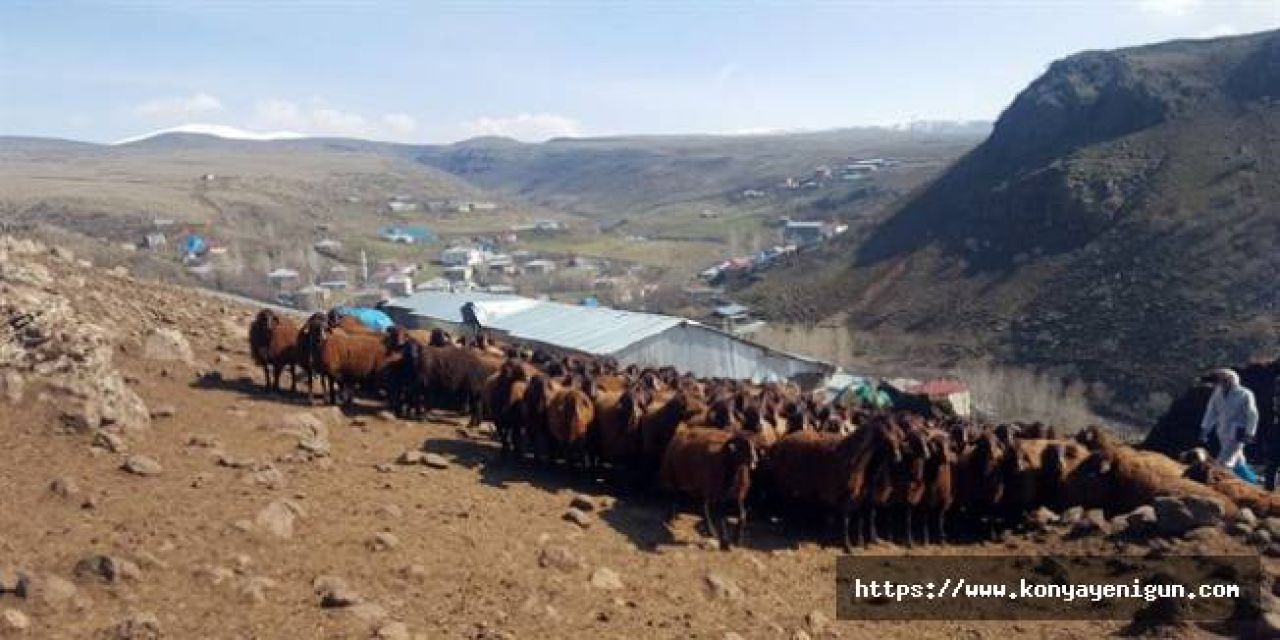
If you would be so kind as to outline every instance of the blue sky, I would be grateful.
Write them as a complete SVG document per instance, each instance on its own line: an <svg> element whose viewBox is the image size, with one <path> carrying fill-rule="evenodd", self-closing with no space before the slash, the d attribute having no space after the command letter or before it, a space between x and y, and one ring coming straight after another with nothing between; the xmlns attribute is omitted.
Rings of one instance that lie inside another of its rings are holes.
<svg viewBox="0 0 1280 640"><path fill-rule="evenodd" d="M1109 48L1183 37L1205 37L1280 28L1280 0L1190 0L967 2L890 1L833 3L480 1L466 2L223 1L219 2L68 2L9 0L0 4L0 134L42 135L106 142L185 123L213 123L257 131L285 131L419 142L447 142L487 133L536 140L557 135L760 131L827 128L931 119L994 119L1018 91L1054 60L1084 49Z"/></svg>

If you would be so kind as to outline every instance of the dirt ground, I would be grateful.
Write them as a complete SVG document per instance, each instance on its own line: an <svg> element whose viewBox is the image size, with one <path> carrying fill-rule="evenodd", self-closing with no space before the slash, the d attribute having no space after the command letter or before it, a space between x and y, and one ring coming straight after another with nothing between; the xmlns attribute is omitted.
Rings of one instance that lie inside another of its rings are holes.
<svg viewBox="0 0 1280 640"><path fill-rule="evenodd" d="M25 598L0 594L0 611L17 610L29 618L24 637L39 638L653 638L1091 638L1119 632L1123 622L934 622L876 623L835 620L834 566L839 552L827 528L755 518L745 549L711 550L699 533L700 519L687 511L668 529L662 522L668 501L623 482L586 478L581 472L499 462L490 438L447 413L425 423L394 420L369 403L349 417L327 407L311 407L299 396L267 396L236 327L247 328L251 308L123 278L91 278L103 307L77 296L77 310L104 323L131 323L111 303L168 306L161 320L185 332L194 350L194 365L145 358L136 339L122 338L114 362L134 390L157 415L148 431L126 435L121 453L91 445L91 436L59 429L59 407L49 398L29 397L17 405L0 404L0 568L20 569L40 579L55 575L75 584L74 595ZM1098 537L1068 542L1050 533L1039 541L1019 534L1002 542L918 549L910 553L1111 552L1119 547ZM78 561L95 553L122 558L138 566L113 582L75 574ZM359 598L355 606L323 608L315 584L322 575L340 578ZM300 423L325 425L328 455L304 455L295 427ZM563 517L576 493L588 495L595 509L588 527L571 523ZM448 460L447 468L395 463L403 452L422 448ZM159 475L141 476L120 469L130 454L142 454L161 463ZM1187 550L1244 550L1227 537L1210 542L1179 542ZM119 624L151 615L162 636L150 635L147 624L121 630ZM1173 634L1199 638L1214 629L1190 627ZM737 587L718 592L708 587L708 578ZM56 479L70 479L74 490L53 491ZM291 532L274 517L295 513ZM873 552L909 553L887 543ZM154 320L138 316L132 335ZM312 412L319 420L298 419L298 412Z"/></svg>

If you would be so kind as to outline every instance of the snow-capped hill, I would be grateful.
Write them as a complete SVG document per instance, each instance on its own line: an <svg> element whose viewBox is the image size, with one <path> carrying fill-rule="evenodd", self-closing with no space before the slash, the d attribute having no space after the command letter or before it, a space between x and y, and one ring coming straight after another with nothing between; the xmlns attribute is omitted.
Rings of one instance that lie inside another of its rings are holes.
<svg viewBox="0 0 1280 640"><path fill-rule="evenodd" d="M154 131L120 140L113 144L126 144L140 141L167 134L192 134L213 136L226 139L261 141L298 139L308 137L305 134L289 131L255 132L227 125L198 123L191 123Z"/></svg>

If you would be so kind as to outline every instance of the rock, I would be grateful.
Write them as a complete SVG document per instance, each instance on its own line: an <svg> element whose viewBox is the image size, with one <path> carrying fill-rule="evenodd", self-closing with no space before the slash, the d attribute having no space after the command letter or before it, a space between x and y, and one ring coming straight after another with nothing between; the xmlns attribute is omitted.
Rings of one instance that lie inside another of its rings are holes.
<svg viewBox="0 0 1280 640"><path fill-rule="evenodd" d="M375 638L378 640L411 640L411 637L408 626L403 622L393 621L382 624L375 632Z"/></svg>
<svg viewBox="0 0 1280 640"><path fill-rule="evenodd" d="M329 426L324 419L311 412L303 411L287 415L282 419L280 429L284 432L302 439L315 437L328 439L329 431Z"/></svg>
<svg viewBox="0 0 1280 640"><path fill-rule="evenodd" d="M1263 518L1262 525L1269 533L1273 539L1280 539L1280 517L1272 516L1264 519Z"/></svg>
<svg viewBox="0 0 1280 640"><path fill-rule="evenodd" d="M7 567L0 567L0 596L10 594L20 598L26 598L30 579L27 575L16 569Z"/></svg>
<svg viewBox="0 0 1280 640"><path fill-rule="evenodd" d="M174 361L181 362L190 366L194 364L194 356L191 345L186 338L180 331L170 328L153 328L145 337L143 343L143 356L149 359L159 361Z"/></svg>
<svg viewBox="0 0 1280 640"><path fill-rule="evenodd" d="M1060 517L1059 523L1068 527L1072 525L1077 521L1084 516L1085 512L1084 508L1080 506L1074 506L1065 510Z"/></svg>
<svg viewBox="0 0 1280 640"><path fill-rule="evenodd" d="M12 633L25 633L30 627L30 620L27 615L22 612L15 609L5 609L0 615L0 631Z"/></svg>
<svg viewBox="0 0 1280 640"><path fill-rule="evenodd" d="M173 404L156 405L150 409L150 415L151 419L169 418L176 416L177 410Z"/></svg>
<svg viewBox="0 0 1280 640"><path fill-rule="evenodd" d="M187 445L193 447L212 449L222 449L223 445L218 437L210 434L193 434L188 437Z"/></svg>
<svg viewBox="0 0 1280 640"><path fill-rule="evenodd" d="M745 640L744 636L736 632L732 631L726 631L722 636L722 640Z"/></svg>
<svg viewBox="0 0 1280 640"><path fill-rule="evenodd" d="M77 562L72 573L78 578L88 578L92 577L108 583L116 583L126 580L135 581L141 579L141 571L136 564L127 560L113 556L97 554L86 557Z"/></svg>
<svg viewBox="0 0 1280 640"><path fill-rule="evenodd" d="M1069 530L1069 536L1076 538L1107 534L1109 525L1102 510L1100 509L1090 509L1078 519L1074 521Z"/></svg>
<svg viewBox="0 0 1280 640"><path fill-rule="evenodd" d="M554 568L566 572L576 571L583 566L582 560L567 546L553 544L543 547L539 553L538 562L539 566L545 568Z"/></svg>
<svg viewBox="0 0 1280 640"><path fill-rule="evenodd" d="M397 536L389 532L377 532L367 543L367 547L371 550L377 552L391 550L399 546L400 542Z"/></svg>
<svg viewBox="0 0 1280 640"><path fill-rule="evenodd" d="M819 610L811 610L805 617L805 623L809 630L816 634L820 634L827 629L831 622L829 618Z"/></svg>
<svg viewBox="0 0 1280 640"><path fill-rule="evenodd" d="M1247 523L1239 520L1234 520L1226 526L1225 531L1230 535L1240 537L1246 537L1254 530Z"/></svg>
<svg viewBox="0 0 1280 640"><path fill-rule="evenodd" d="M0 400L5 400L12 404L17 404L22 400L25 384L25 380L19 373L12 371L6 371L0 374Z"/></svg>
<svg viewBox="0 0 1280 640"><path fill-rule="evenodd" d="M1195 527L1197 520L1185 503L1178 498L1169 496L1162 496L1156 498L1153 504L1156 518L1156 531L1162 535L1178 536Z"/></svg>
<svg viewBox="0 0 1280 640"><path fill-rule="evenodd" d="M349 607L362 601L361 597L351 589L343 579L335 576L319 576L313 582L314 592L321 598L320 603L322 607L329 608Z"/></svg>
<svg viewBox="0 0 1280 640"><path fill-rule="evenodd" d="M1197 527L1183 535L1188 540L1202 542L1207 542L1218 538L1222 535L1222 531L1217 526L1206 526L1202 527Z"/></svg>
<svg viewBox="0 0 1280 640"><path fill-rule="evenodd" d="M446 469L450 466L450 462L441 455L433 453L425 453L423 456L423 464L429 467L437 469Z"/></svg>
<svg viewBox="0 0 1280 640"><path fill-rule="evenodd" d="M1190 512L1197 527L1219 525L1225 517L1226 511L1224 501L1220 499L1201 496L1185 496L1181 500Z"/></svg>
<svg viewBox="0 0 1280 640"><path fill-rule="evenodd" d="M70 499L79 495L81 490L78 484L73 478L67 477L59 477L50 482L49 489L52 493L64 499Z"/></svg>
<svg viewBox="0 0 1280 640"><path fill-rule="evenodd" d="M577 508L572 507L567 510L563 516L564 519L577 525L582 528L588 528L592 523L592 516L585 512Z"/></svg>
<svg viewBox="0 0 1280 640"><path fill-rule="evenodd" d="M1273 539L1271 534L1266 528L1257 528L1250 532L1247 537L1247 542L1256 546L1263 547L1270 545Z"/></svg>
<svg viewBox="0 0 1280 640"><path fill-rule="evenodd" d="M385 504L380 506L379 506L376 512L378 515L386 518L397 519L401 518L404 514L403 509L397 505L393 504Z"/></svg>
<svg viewBox="0 0 1280 640"><path fill-rule="evenodd" d="M72 602L78 594L78 588L72 582L54 574L47 574L39 577L32 577L29 581L27 587L27 599L35 601L54 608L60 608Z"/></svg>
<svg viewBox="0 0 1280 640"><path fill-rule="evenodd" d="M1126 526L1125 528L1126 532L1134 535L1147 535L1154 531L1157 527L1158 520L1156 509L1151 505L1143 505L1136 508L1125 516Z"/></svg>
<svg viewBox="0 0 1280 640"><path fill-rule="evenodd" d="M1029 526L1035 530L1044 531L1058 521L1060 516L1049 508L1042 506L1028 515L1027 520Z"/></svg>
<svg viewBox="0 0 1280 640"><path fill-rule="evenodd" d="M161 640L163 636L158 618L154 614L146 613L137 613L122 621L113 628L111 637L115 640Z"/></svg>
<svg viewBox="0 0 1280 640"><path fill-rule="evenodd" d="M801 629L796 629L791 636L791 640L812 640L810 634L805 631Z"/></svg>
<svg viewBox="0 0 1280 640"><path fill-rule="evenodd" d="M331 449L330 443L328 439L320 436L313 435L311 436L305 436L299 439L297 446L303 452L314 458L319 457L326 457L330 455Z"/></svg>
<svg viewBox="0 0 1280 640"><path fill-rule="evenodd" d="M619 575L614 570L604 567L598 567L592 573L589 580L590 585L594 588L602 590L618 590L623 588L623 584Z"/></svg>
<svg viewBox="0 0 1280 640"><path fill-rule="evenodd" d="M278 584L275 580L267 577L255 576L244 581L240 586L239 591L243 598L250 603L257 604L265 603L267 601L266 590L277 588Z"/></svg>
<svg viewBox="0 0 1280 640"><path fill-rule="evenodd" d="M595 510L595 505L591 498L583 494L575 494L571 500L570 507L578 509L584 512L591 512Z"/></svg>
<svg viewBox="0 0 1280 640"><path fill-rule="evenodd" d="M306 516L304 510L296 503L290 500L281 499L272 501L257 514L255 521L257 525L278 538L287 539L292 538L294 531L294 523L297 518Z"/></svg>
<svg viewBox="0 0 1280 640"><path fill-rule="evenodd" d="M384 421L394 421L398 420L398 419L393 412L386 410L381 410L377 412L376 417Z"/></svg>
<svg viewBox="0 0 1280 640"><path fill-rule="evenodd" d="M91 446L101 448L113 453L122 453L126 450L127 446L124 439L117 434L99 429L95 431Z"/></svg>
<svg viewBox="0 0 1280 640"><path fill-rule="evenodd" d="M719 574L711 573L704 576L704 585L706 593L712 600L739 601L744 600L745 594L739 585L730 579Z"/></svg>
<svg viewBox="0 0 1280 640"><path fill-rule="evenodd" d="M159 462L147 456L135 454L127 457L121 468L126 471L132 474L146 477L160 475L163 469Z"/></svg>
<svg viewBox="0 0 1280 640"><path fill-rule="evenodd" d="M1249 507L1241 507L1234 518L1234 522L1242 523L1250 529L1255 528L1259 523L1259 519Z"/></svg>
<svg viewBox="0 0 1280 640"><path fill-rule="evenodd" d="M401 569L399 573L403 578L424 584L429 577L429 572L425 566L418 564L413 564Z"/></svg>
<svg viewBox="0 0 1280 640"><path fill-rule="evenodd" d="M406 450L400 454L400 455L396 460L396 464L409 465L423 464L426 455L422 452L417 450Z"/></svg>

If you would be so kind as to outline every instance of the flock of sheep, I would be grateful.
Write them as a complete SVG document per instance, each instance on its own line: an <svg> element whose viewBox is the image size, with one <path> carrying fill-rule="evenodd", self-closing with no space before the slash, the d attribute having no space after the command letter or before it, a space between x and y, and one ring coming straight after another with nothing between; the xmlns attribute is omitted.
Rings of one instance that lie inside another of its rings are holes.
<svg viewBox="0 0 1280 640"><path fill-rule="evenodd" d="M1018 525L1034 509L1101 508L1109 515L1128 512L1163 495L1211 497L1223 503L1228 515L1247 505L1257 516L1280 515L1280 502L1202 456L1189 466L1159 453L1139 450L1113 440L1099 427L1089 427L1068 438L1057 438L1053 428L1037 424L974 424L928 403L909 411L844 409L790 384L755 384L736 380L698 379L670 368L621 368L614 362L577 356L555 357L484 339L456 340L441 330L426 332L394 327L386 332L372 332L353 318L315 313L303 326L267 309L254 319L249 335L252 357L263 368L268 390L278 391L282 370L289 369L294 390L303 372L311 399L317 377L329 402L351 405L356 391L385 400L402 418L423 415L436 406L469 412L472 424L491 420L505 457L521 461L529 458L589 469L605 466L630 473L631 482L656 483L662 490L700 502L707 527L725 549L743 539L748 505L783 511L818 508L839 517L845 550L878 541L887 523L905 545L941 543L954 539L953 521L970 537ZM731 537L729 514L737 520Z"/></svg>

